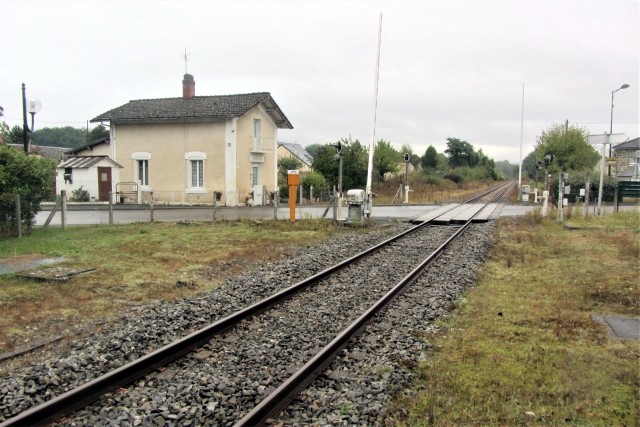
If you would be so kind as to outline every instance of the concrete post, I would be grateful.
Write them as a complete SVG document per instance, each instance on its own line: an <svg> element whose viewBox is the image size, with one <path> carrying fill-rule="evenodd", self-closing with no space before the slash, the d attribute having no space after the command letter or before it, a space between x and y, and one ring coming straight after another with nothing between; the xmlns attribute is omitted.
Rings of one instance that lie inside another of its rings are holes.
<svg viewBox="0 0 640 427"><path fill-rule="evenodd" d="M61 190L61 226L62 230L64 230L66 226L67 203L67 201L66 190Z"/></svg>
<svg viewBox="0 0 640 427"><path fill-rule="evenodd" d="M274 220L278 220L278 214L277 216L278 210L279 190L278 186L277 188L276 186L274 193L273 201L274 211Z"/></svg>
<svg viewBox="0 0 640 427"><path fill-rule="evenodd" d="M21 214L21 202L20 195L15 195L15 210L16 222L18 239L22 237L22 233Z"/></svg>
<svg viewBox="0 0 640 427"><path fill-rule="evenodd" d="M154 222L154 202L153 191L151 191L150 194L150 222Z"/></svg>
<svg viewBox="0 0 640 427"><path fill-rule="evenodd" d="M216 193L214 190L213 195L213 221L217 220L216 219L217 202L216 197Z"/></svg>

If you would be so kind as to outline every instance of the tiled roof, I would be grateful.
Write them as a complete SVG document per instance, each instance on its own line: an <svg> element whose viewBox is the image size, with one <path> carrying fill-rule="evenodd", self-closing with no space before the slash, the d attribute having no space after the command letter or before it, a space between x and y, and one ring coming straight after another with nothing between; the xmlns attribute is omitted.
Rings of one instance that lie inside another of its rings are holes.
<svg viewBox="0 0 640 427"><path fill-rule="evenodd" d="M87 144L65 151L65 154L74 154L84 150L92 148L103 143L109 144L110 142L110 138L108 137L104 137L99 139L98 139Z"/></svg>
<svg viewBox="0 0 640 427"><path fill-rule="evenodd" d="M279 142L278 144L286 148L290 152L298 158L309 167L312 166L313 160L314 160L312 156L299 144L295 143L289 143Z"/></svg>
<svg viewBox="0 0 640 427"><path fill-rule="evenodd" d="M40 155L45 158L50 158L58 161L64 157L64 153L69 148L59 147L54 147L48 146L36 145L30 144L30 153L36 154ZM11 147L21 150L24 150L24 146L21 144L5 144Z"/></svg>
<svg viewBox="0 0 640 427"><path fill-rule="evenodd" d="M272 115L279 128L293 129L292 125L277 105L268 92L214 96L196 96L192 98L172 98L133 100L128 103L99 115L90 122L112 121L116 122L131 121L160 120L172 120L206 118L227 118L240 117L256 105L263 103L268 112Z"/></svg>
<svg viewBox="0 0 640 427"><path fill-rule="evenodd" d="M89 168L93 166L103 160L107 160L107 161L117 167L124 168L107 156L70 156L59 163L57 167L60 168Z"/></svg>
<svg viewBox="0 0 640 427"><path fill-rule="evenodd" d="M636 150L640 149L640 137L619 144L614 146L613 149L616 150Z"/></svg>

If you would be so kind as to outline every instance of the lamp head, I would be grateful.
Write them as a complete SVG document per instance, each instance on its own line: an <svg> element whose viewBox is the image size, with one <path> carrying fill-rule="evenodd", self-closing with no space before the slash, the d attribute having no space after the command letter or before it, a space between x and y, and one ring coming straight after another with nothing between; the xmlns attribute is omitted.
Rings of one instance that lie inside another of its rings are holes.
<svg viewBox="0 0 640 427"><path fill-rule="evenodd" d="M621 89L625 89L631 87L627 84L623 84L620 88Z"/></svg>

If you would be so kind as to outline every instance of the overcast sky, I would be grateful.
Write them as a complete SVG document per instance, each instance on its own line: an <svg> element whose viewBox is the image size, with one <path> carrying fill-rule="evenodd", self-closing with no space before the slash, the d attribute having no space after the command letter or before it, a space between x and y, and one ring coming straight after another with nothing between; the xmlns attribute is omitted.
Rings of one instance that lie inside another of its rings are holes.
<svg viewBox="0 0 640 427"><path fill-rule="evenodd" d="M520 154L522 102L524 85L523 157L531 151L537 136L554 123L570 122L587 128L592 134L609 131L612 92L626 82L631 87L616 93L612 129L634 139L639 136L639 55L640 2L636 0L570 1L320 1L231 1L129 1L45 2L0 0L2 61L0 67L0 102L8 125L22 125L21 84L26 83L27 97L39 98L43 108L36 116L35 128L64 126L85 127L87 120L134 99L182 96L181 80L185 71L184 48L188 51L187 69L196 80L196 95L218 95L269 91L295 128L279 131L279 141L307 144L333 142L350 136L368 145L372 137L375 66L380 12L383 17L376 138L388 140L398 148L406 142L421 156L430 144L444 152L447 136L466 140L496 160L518 162Z"/></svg>

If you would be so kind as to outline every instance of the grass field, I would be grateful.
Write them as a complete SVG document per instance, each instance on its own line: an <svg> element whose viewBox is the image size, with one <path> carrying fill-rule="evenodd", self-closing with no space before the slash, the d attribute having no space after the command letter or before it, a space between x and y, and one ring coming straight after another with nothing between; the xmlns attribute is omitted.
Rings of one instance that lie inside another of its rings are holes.
<svg viewBox="0 0 640 427"><path fill-rule="evenodd" d="M69 325L77 325L116 317L123 308L153 300L169 300L189 296L215 288L227 278L258 266L265 261L277 259L344 230L333 227L329 221L304 220L292 224L287 221L242 221L207 223L163 223L81 227L55 228L46 231L38 229L20 239L13 237L0 238L0 257L13 257L25 254L41 254L54 257L63 257L65 261L58 265L76 268L96 268L94 272L79 275L66 282L44 282L21 278L11 274L0 276L0 352L23 346L33 339L63 330Z"/></svg>
<svg viewBox="0 0 640 427"><path fill-rule="evenodd" d="M569 220L577 229L568 229L550 219L543 220L535 215L517 219L504 219L499 222L497 241L488 261L483 267L476 287L469 292L452 317L441 320L442 332L438 335L424 337L435 345L436 351L419 369L421 380L412 392L399 397L395 402L396 418L402 426L503 426L526 425L639 426L640 344L636 341L622 341L608 338L605 327L593 319L592 315L602 314L635 317L639 316L640 250L640 217L637 213L584 219L573 217Z"/></svg>

